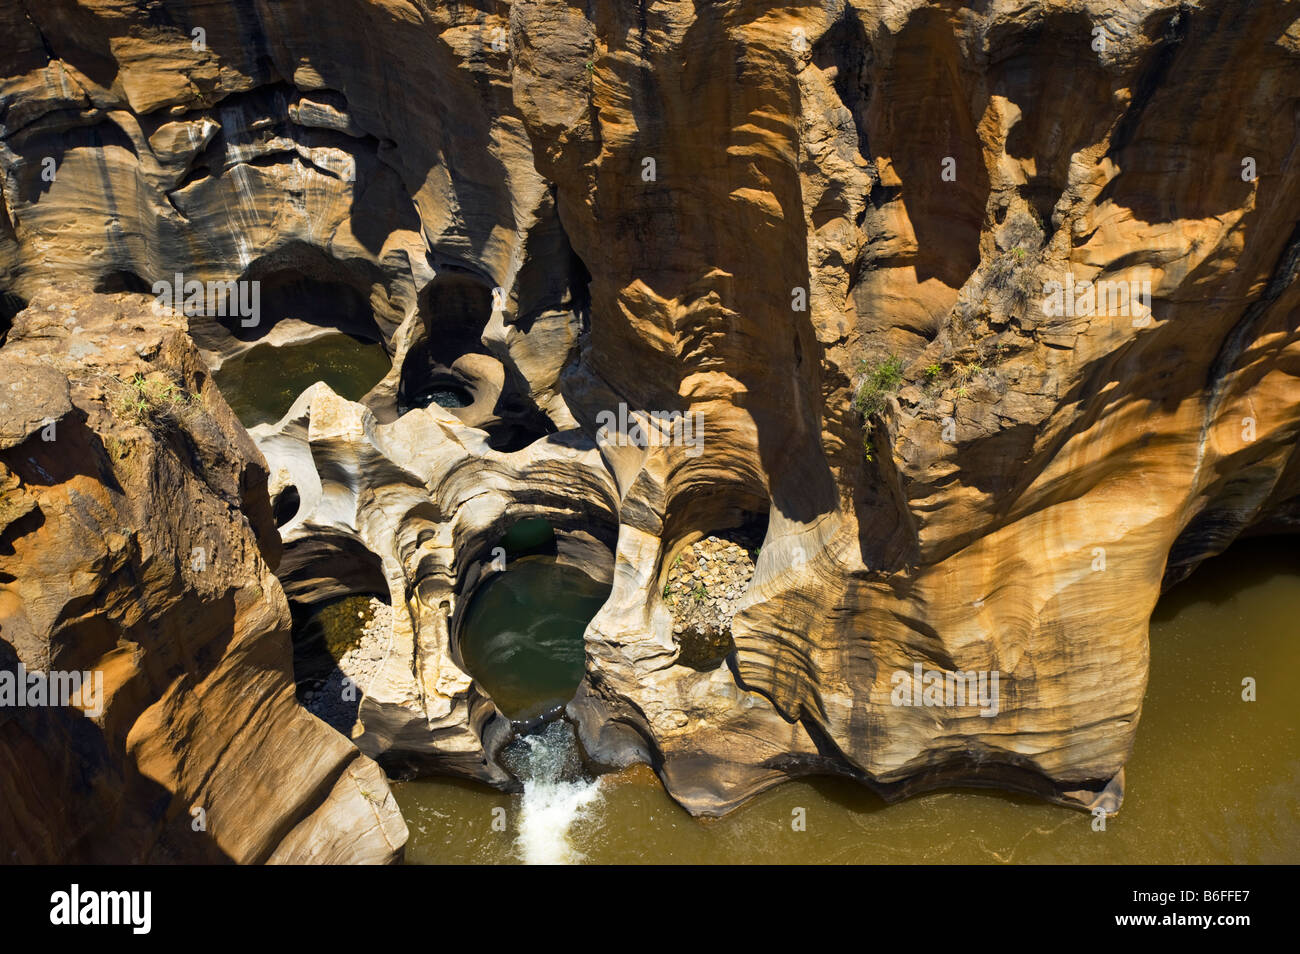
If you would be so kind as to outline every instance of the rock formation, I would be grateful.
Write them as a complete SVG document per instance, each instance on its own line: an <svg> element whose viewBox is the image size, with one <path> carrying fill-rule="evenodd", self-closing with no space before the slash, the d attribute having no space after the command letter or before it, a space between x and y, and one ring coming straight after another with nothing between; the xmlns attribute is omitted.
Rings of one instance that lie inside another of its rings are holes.
<svg viewBox="0 0 1300 954"><path fill-rule="evenodd" d="M195 313L188 328L210 369L258 342L282 345L338 328L385 343L394 369L358 403L317 384L235 457L264 460L285 554L277 572L288 598L306 605L342 593L386 593L393 611L392 646L361 703L353 741L392 772L445 771L510 785L496 756L511 727L458 661L456 625L502 534L521 516L543 516L556 528L562 557L614 580L610 598L587 630L588 675L569 709L588 752L609 765L646 760L689 811L714 815L789 777L827 772L854 777L891 799L953 783L1019 789L1071 804L1117 811L1148 674L1147 620L1161 590L1245 532L1294 532L1300 515L1298 303L1300 260L1300 10L1284 1L983 3L821 0L777 8L759 3L359 0L111 3L63 0L2 10L0 286L10 316L52 283L142 309L156 281L261 282L261 313L252 323ZM664 597L675 560L703 539L738 531L761 539L753 574L730 619L734 653L701 667ZM972 706L896 704L894 689L916 667L943 674L998 672L1000 699L994 716ZM265 530L267 501L253 488L231 507ZM420 406L438 385L465 391L467 407ZM260 631L284 630L280 603L269 615ZM231 857L266 857L270 841Z"/></svg>
<svg viewBox="0 0 1300 954"><path fill-rule="evenodd" d="M397 858L407 831L379 766L297 705L290 666L288 605L272 570L282 548L271 519L264 463L214 386L180 320L158 316L136 296L82 294L52 287L38 293L17 319L0 354L0 485L5 489L0 517L0 649L7 671L102 673L102 693L74 707L0 707L0 826L9 862L377 862Z"/></svg>

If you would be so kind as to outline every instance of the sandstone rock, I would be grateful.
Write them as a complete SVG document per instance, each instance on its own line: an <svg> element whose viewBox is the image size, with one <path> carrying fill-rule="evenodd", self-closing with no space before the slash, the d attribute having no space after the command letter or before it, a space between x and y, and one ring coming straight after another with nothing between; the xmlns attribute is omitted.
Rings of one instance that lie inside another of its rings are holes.
<svg viewBox="0 0 1300 954"><path fill-rule="evenodd" d="M99 671L106 696L97 715L67 707L0 709L0 788L4 793L0 830L15 862L277 861L380 862L399 858L406 830L378 766L296 704L289 665L288 611L273 569L281 548L270 519L263 460L212 385L179 321L159 319L135 296L93 296L50 288L19 315L0 356L0 433L6 435L0 458L5 503L0 552L0 651L5 669ZM143 382L172 381L175 391L153 390ZM32 413L50 417L50 427L35 430Z"/></svg>
<svg viewBox="0 0 1300 954"><path fill-rule="evenodd" d="M270 465L272 500L299 495L279 573L291 599L380 591L393 606L392 647L361 704L356 743L387 766L443 770L510 784L494 755L510 728L458 662L456 622L502 533L522 515L551 519L576 563L613 576L612 596L587 631L588 677L569 710L590 750L610 764L652 760L672 795L694 812L717 813L790 776L848 774L892 798L947 784L1001 785L1084 806L1117 807L1148 673L1147 620L1161 589L1244 532L1300 528L1298 345L1300 169L1292 159L1300 37L1294 5L1160 2L951 5L835 0L775 10L741 3L576 6L554 0L414 6L378 2L199 5L86 1L67 11L32 4L0 14L4 60L0 287L27 301L53 280L135 289L173 274L264 281L270 326L248 335L201 316L190 327L211 367L259 341L294 342L336 327L385 342L394 370L357 404L318 384L254 439ZM731 619L729 665L686 666L664 586L733 563L694 555L694 542L745 525L765 528L751 579L714 605ZM940 671L999 671L1004 691L997 714L893 705L892 678L918 664ZM1152 317L1044 313L1036 295L1062 278L1150 284ZM701 414L703 441L648 445L604 435L601 416L622 408ZM91 576L111 575L140 544L135 522L113 536L60 530L98 554ZM440 381L468 389L470 407L400 411L412 391ZM32 444L41 406L5 424L4 439ZM209 49L198 53L176 23L204 22ZM70 341L92 362L105 360L107 339ZM33 521L31 503L4 504L12 521ZM58 179L41 179L42 160L58 155ZM17 651L43 652L36 626ZM54 380L41 405L61 406Z"/></svg>

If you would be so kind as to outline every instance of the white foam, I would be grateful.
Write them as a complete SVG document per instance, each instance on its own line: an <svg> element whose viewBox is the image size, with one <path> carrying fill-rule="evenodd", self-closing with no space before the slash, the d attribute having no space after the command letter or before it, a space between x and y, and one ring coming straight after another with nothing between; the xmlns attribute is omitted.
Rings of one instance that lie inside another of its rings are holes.
<svg viewBox="0 0 1300 954"><path fill-rule="evenodd" d="M601 798L601 779L591 781L569 782L530 781L525 783L517 839L517 846L525 864L545 865L573 864L583 861L583 855L570 843L569 832Z"/></svg>
<svg viewBox="0 0 1300 954"><path fill-rule="evenodd" d="M580 863L584 857L570 842L570 834L576 824L583 821L602 798L601 778L565 780L561 777L564 769L574 756L571 730L557 721L541 734L525 738L528 749L516 845L525 864L551 865Z"/></svg>

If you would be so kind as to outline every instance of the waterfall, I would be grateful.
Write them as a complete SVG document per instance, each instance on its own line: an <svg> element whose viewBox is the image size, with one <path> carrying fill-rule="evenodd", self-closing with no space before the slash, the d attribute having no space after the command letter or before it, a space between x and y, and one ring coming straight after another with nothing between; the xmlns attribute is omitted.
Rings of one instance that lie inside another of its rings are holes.
<svg viewBox="0 0 1300 954"><path fill-rule="evenodd" d="M520 737L510 746L509 763L524 785L515 848L525 864L569 864L581 862L584 856L570 843L569 836L575 825L585 820L601 800L601 779L591 778L584 772L579 755L574 729L562 720L549 723L541 733Z"/></svg>

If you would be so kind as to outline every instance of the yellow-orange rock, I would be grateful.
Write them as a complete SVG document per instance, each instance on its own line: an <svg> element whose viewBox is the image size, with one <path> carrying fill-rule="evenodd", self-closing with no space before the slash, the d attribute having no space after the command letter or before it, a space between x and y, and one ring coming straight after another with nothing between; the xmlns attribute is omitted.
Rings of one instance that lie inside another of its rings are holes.
<svg viewBox="0 0 1300 954"><path fill-rule="evenodd" d="M362 706L356 738L370 755L505 782L493 756L504 735L498 713L457 662L455 620L497 534L515 517L537 512L590 533L578 558L596 567L603 542L613 543L613 594L587 632L588 678L570 710L589 749L607 761L649 760L689 810L715 814L792 775L845 773L894 798L945 784L1001 785L1084 806L1117 807L1148 674L1147 620L1161 589L1244 532L1295 531L1300 514L1299 169L1293 154L1300 86L1300 13L1289 3L1060 2L986 5L829 0L778 7L741 0L575 5L555 0L445 4L343 0L219 5L87 1L1 13L4 221L0 223L0 287L26 301L51 280L138 291L179 271L200 279L263 279L273 315L252 335L197 317L191 332L214 368L258 339L284 343L340 326L385 342L394 371L357 404L316 385L281 422L256 430L276 494L293 485L306 507L285 533L294 592L322 594L339 553L371 553L394 605L401 656ZM753 579L733 618L734 658L707 672L683 665L662 590L673 559L701 537L743 523L765 531ZM896 673L999 672L997 715L968 707L894 705ZM597 440L601 415L620 408L702 414L704 444L637 447ZM1118 301L1048 314L1050 282L1148 289L1151 313L1119 313ZM402 397L437 372L473 391L471 408L402 412ZM64 399L53 379L40 386L53 407Z"/></svg>
<svg viewBox="0 0 1300 954"><path fill-rule="evenodd" d="M80 710L66 705L0 707L0 833L10 862L388 862L399 857L407 832L380 768L344 738L307 713L295 699L290 663L288 606L272 570L281 550L267 499L265 464L213 385L179 318L159 317L136 296L85 295L51 287L19 314L0 355L0 666L7 670L101 673L104 695Z"/></svg>

